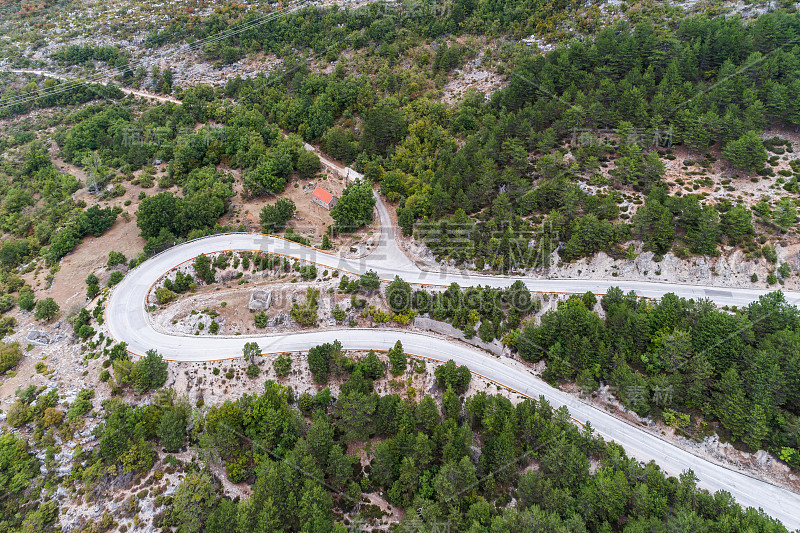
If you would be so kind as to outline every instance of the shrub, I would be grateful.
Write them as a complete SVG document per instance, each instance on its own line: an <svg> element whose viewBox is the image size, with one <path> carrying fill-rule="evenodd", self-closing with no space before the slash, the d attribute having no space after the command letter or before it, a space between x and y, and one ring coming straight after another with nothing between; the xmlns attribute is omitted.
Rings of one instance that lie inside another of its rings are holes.
<svg viewBox="0 0 800 533"><path fill-rule="evenodd" d="M268 317L264 311L258 313L254 316L254 320L255 326L259 328L263 328L267 327L268 321Z"/></svg>
<svg viewBox="0 0 800 533"><path fill-rule="evenodd" d="M251 363L248 367L246 371L246 374L251 378L257 378L261 371L258 365Z"/></svg>
<svg viewBox="0 0 800 533"><path fill-rule="evenodd" d="M366 273L361 276L357 284L368 293L373 291L377 289L380 285L380 280L376 272L372 270L368 270Z"/></svg>
<svg viewBox="0 0 800 533"><path fill-rule="evenodd" d="M278 377L284 377L288 376L291 370L292 366L292 360L289 354L284 353L277 357L273 362L273 367Z"/></svg>
<svg viewBox="0 0 800 533"><path fill-rule="evenodd" d="M124 277L124 273L120 271L113 271L110 276L108 281L107 284L108 287L111 287L119 283Z"/></svg>
<svg viewBox="0 0 800 533"><path fill-rule="evenodd" d="M72 420L87 413L92 409L93 405L91 400L94 398L95 394L94 390L90 389L82 389L78 394L74 402L70 406L68 410L68 419Z"/></svg>
<svg viewBox="0 0 800 533"><path fill-rule="evenodd" d="M0 374L1 374L13 368L17 365L23 354L19 344L15 342L13 343L8 343L0 342Z"/></svg>
<svg viewBox="0 0 800 533"><path fill-rule="evenodd" d="M301 277L305 280L312 280L316 279L318 274L317 269L315 265L308 265L301 267L300 271Z"/></svg>
<svg viewBox="0 0 800 533"><path fill-rule="evenodd" d="M215 269L219 270L223 270L227 269L229 265L228 260L228 254L220 254L214 258L212 264Z"/></svg>
<svg viewBox="0 0 800 533"><path fill-rule="evenodd" d="M380 324L384 323L388 323L392 318L392 314L388 312L378 308L374 306L370 306L369 313L375 322Z"/></svg>
<svg viewBox="0 0 800 533"><path fill-rule="evenodd" d="M41 419L41 422L44 427L55 427L61 424L64 414L52 407L47 407L44 412Z"/></svg>
<svg viewBox="0 0 800 533"><path fill-rule="evenodd" d="M684 260L690 258L691 254L688 248L681 246L675 246L674 251L675 256L680 259Z"/></svg>
<svg viewBox="0 0 800 533"><path fill-rule="evenodd" d="M343 322L346 318L346 313L337 303L332 310L332 314L334 318L337 322Z"/></svg>
<svg viewBox="0 0 800 533"><path fill-rule="evenodd" d="M12 316L5 316L2 318L0 318L0 340L7 335L14 333L14 328L17 327L17 319ZM33 345L29 344L28 352L33 349Z"/></svg>
<svg viewBox="0 0 800 533"><path fill-rule="evenodd" d="M0 313L4 313L12 309L16 303L15 299L12 295L8 294L0 295Z"/></svg>
<svg viewBox="0 0 800 533"><path fill-rule="evenodd" d="M321 249L324 250L328 250L332 248L332 245L329 237L326 233L325 235L324 233L321 245Z"/></svg>
<svg viewBox="0 0 800 533"><path fill-rule="evenodd" d="M20 294L18 299L17 304L22 310L29 311L33 310L35 306L35 300L33 292L29 291L25 291Z"/></svg>
<svg viewBox="0 0 800 533"><path fill-rule="evenodd" d="M143 188L149 188L153 187L154 183L153 175L145 173L142 173L139 177L139 185ZM139 196L146 195L142 190ZM140 198L140 200L142 199L144 198Z"/></svg>
<svg viewBox="0 0 800 533"><path fill-rule="evenodd" d="M366 306L367 300L363 299L357 297L356 294L352 294L351 297L351 302L350 304L353 309L361 309Z"/></svg>
<svg viewBox="0 0 800 533"><path fill-rule="evenodd" d="M185 274L179 271L176 274L174 281L168 278L164 280L164 287L171 290L176 293L181 294L187 291L192 291L197 287L194 278L189 274Z"/></svg>
<svg viewBox="0 0 800 533"><path fill-rule="evenodd" d="M90 325L84 323L76 332L77 336L82 339L88 339L94 336L96 332Z"/></svg>
<svg viewBox="0 0 800 533"><path fill-rule="evenodd" d="M24 402L17 400L9 409L7 416L7 420L8 424L15 428L19 428L33 418L34 409Z"/></svg>
<svg viewBox="0 0 800 533"><path fill-rule="evenodd" d="M800 452L796 449L788 447L781 447L780 459L795 468L800 468Z"/></svg>
<svg viewBox="0 0 800 533"><path fill-rule="evenodd" d="M289 227L284 234L284 236L287 240L295 242L306 246L310 245L310 240L307 238L299 234L294 232L293 228Z"/></svg>
<svg viewBox="0 0 800 533"><path fill-rule="evenodd" d="M762 252L764 256L767 261L773 264L777 262L777 254L775 248L769 245L764 245L762 248Z"/></svg>
<svg viewBox="0 0 800 533"><path fill-rule="evenodd" d="M177 294L170 290L164 287L156 288L156 297L160 305L165 305L177 299Z"/></svg>
<svg viewBox="0 0 800 533"><path fill-rule="evenodd" d="M127 344L123 342L118 344L117 344L110 348L108 353L109 361L129 360L129 355L127 349Z"/></svg>
<svg viewBox="0 0 800 533"><path fill-rule="evenodd" d="M127 263L127 259L123 253L115 251L110 251L108 256L107 267L110 268L118 265Z"/></svg>
<svg viewBox="0 0 800 533"><path fill-rule="evenodd" d="M306 300L301 304L295 303L292 307L290 313L291 317L299 324L305 326L312 326L316 325L318 317L318 300L320 292L317 288L309 287L306 292Z"/></svg>
<svg viewBox="0 0 800 533"><path fill-rule="evenodd" d="M96 284L91 284L87 286L87 297L90 301L94 299L101 291L99 284L94 283Z"/></svg>

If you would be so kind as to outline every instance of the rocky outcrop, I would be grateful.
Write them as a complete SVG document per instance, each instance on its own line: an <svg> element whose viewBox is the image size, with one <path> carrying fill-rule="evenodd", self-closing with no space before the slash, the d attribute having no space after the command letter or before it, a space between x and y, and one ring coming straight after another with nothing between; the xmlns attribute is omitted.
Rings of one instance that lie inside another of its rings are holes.
<svg viewBox="0 0 800 533"><path fill-rule="evenodd" d="M27 341L32 344L42 346L49 345L63 339L64 335L57 332L52 333L48 335L48 334L39 330L31 330L26 337Z"/></svg>

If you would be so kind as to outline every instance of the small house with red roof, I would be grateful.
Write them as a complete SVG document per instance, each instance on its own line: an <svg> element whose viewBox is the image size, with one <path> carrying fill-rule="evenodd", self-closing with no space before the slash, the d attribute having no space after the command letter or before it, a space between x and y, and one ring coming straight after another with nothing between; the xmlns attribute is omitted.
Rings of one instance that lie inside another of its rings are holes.
<svg viewBox="0 0 800 533"><path fill-rule="evenodd" d="M316 187L312 194L312 198L314 202L328 210L332 209L335 205L338 199L330 192L320 187Z"/></svg>

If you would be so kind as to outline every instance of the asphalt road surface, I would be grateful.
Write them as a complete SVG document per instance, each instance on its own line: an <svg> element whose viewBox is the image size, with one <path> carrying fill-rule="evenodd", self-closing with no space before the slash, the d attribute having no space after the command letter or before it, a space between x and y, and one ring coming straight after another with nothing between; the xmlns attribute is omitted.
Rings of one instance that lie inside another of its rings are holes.
<svg viewBox="0 0 800 533"><path fill-rule="evenodd" d="M729 491L741 505L764 509L767 514L780 520L790 529L800 529L800 495L711 463L549 386L526 371L511 367L506 361L472 347L432 335L399 330L346 328L276 335L263 335L255 338L264 353L303 351L338 338L345 349L365 349L388 350L399 339L407 353L442 361L452 360L469 367L471 371L520 393L535 398L542 396L555 408L566 405L573 418L583 423L590 421L597 433L622 445L629 455L643 461L654 460L667 474L676 475L689 469L693 470L703 488ZM520 278L424 271L405 256L396 245L383 204L379 202L377 208L384 227L379 244L370 254L360 259L347 259L275 237L257 234L226 234L196 240L172 248L150 259L129 273L114 289L106 310L108 332L118 341L125 341L133 354L142 355L151 347L172 361L208 361L241 357L244 343L254 341L252 336L197 336L165 333L155 330L146 309L149 290L165 273L200 254L240 250L268 252L313 262L322 267L359 275L372 268L385 281L399 275L408 282L445 286L455 282L462 286L486 285L505 287ZM708 298L722 305L745 305L768 291L647 282L522 278L531 291L581 293L590 290L600 295L613 286L636 291L640 296L657 297L669 292L689 298ZM799 295L790 292L786 298L796 304Z"/></svg>

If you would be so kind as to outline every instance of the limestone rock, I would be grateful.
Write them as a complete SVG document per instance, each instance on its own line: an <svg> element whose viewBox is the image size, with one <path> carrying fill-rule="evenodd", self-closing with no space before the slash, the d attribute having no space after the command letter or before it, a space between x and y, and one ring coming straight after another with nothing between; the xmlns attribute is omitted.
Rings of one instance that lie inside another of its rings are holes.
<svg viewBox="0 0 800 533"><path fill-rule="evenodd" d="M38 345L46 345L50 344L51 340L47 334L41 331L37 330L32 330L26 335L26 340L30 343Z"/></svg>

